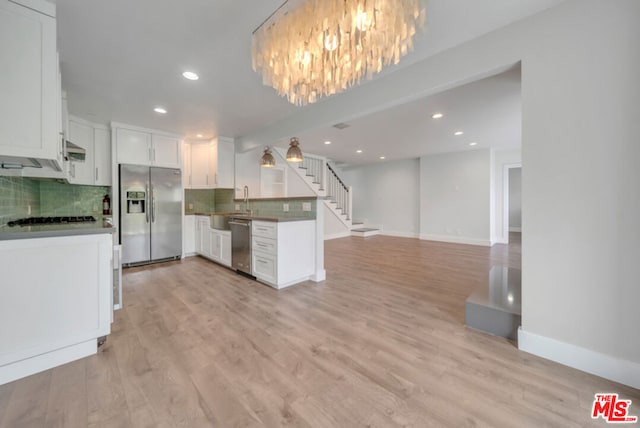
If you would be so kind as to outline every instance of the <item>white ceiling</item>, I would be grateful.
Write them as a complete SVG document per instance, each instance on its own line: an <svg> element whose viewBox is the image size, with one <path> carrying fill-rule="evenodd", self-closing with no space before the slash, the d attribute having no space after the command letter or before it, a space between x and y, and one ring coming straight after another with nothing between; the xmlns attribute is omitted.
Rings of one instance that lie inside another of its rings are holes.
<svg viewBox="0 0 640 428"><path fill-rule="evenodd" d="M412 158L439 153L486 148L517 148L521 146L521 84L520 65L503 73L424 98L346 122L350 127L340 130L330 126L304 132L298 135L304 151L332 158L340 163L355 164L382 162L379 156L385 156L384 161ZM437 120L430 118L437 111L445 116ZM457 131L463 131L463 135L453 135ZM278 146L287 147L284 141ZM329 146L324 141L331 141ZM474 142L478 144L470 146Z"/></svg>
<svg viewBox="0 0 640 428"><path fill-rule="evenodd" d="M272 89L262 85L261 77L252 70L250 57L251 33L267 16L279 6L282 0L249 1L245 0L118 0L102 1L54 0L57 5L58 27L58 46L60 53L63 87L67 91L70 112L92 121L104 123L115 121L178 133L192 138L200 132L207 137L217 136L241 137L291 115L304 108L292 106ZM427 0L427 31L417 35L416 49L395 66L382 71L384 75L454 46L560 3L565 0ZM182 78L181 73L187 69L197 72L201 79L194 82ZM337 159L341 157L336 143L326 154ZM152 111L155 106L165 107L169 112L163 116ZM478 140L497 141L504 137L487 138L478 130ZM480 119L465 122L475 126L484 122ZM401 121L397 128L406 129Z"/></svg>

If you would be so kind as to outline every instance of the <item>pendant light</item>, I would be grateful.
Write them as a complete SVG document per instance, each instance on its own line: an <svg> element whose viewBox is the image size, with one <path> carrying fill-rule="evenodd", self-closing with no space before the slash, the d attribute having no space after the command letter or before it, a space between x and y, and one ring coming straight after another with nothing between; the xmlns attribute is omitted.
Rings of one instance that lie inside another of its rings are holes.
<svg viewBox="0 0 640 428"><path fill-rule="evenodd" d="M275 159L271 152L270 148L266 147L263 154L261 158L261 164L260 162L261 167L271 168L275 166Z"/></svg>
<svg viewBox="0 0 640 428"><path fill-rule="evenodd" d="M286 160L292 162L302 162L303 158L301 150L299 146L299 141L297 137L292 137L290 140L290 146L287 152Z"/></svg>

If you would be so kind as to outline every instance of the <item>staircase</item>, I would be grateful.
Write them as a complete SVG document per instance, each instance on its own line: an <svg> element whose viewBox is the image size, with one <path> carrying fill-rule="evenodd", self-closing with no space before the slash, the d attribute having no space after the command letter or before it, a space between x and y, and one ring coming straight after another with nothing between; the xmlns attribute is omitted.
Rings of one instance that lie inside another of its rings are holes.
<svg viewBox="0 0 640 428"><path fill-rule="evenodd" d="M325 229L330 229L325 235L325 239L329 239L347 236L370 236L380 233L379 229L362 227L364 223L353 221L352 210L353 191L351 186L347 186L328 162L326 158L306 153L305 152L303 161L296 166L292 163L287 164L305 181L310 189L317 195L324 198L323 202L328 211L325 215ZM275 148L276 152L284 158L286 154L283 149Z"/></svg>

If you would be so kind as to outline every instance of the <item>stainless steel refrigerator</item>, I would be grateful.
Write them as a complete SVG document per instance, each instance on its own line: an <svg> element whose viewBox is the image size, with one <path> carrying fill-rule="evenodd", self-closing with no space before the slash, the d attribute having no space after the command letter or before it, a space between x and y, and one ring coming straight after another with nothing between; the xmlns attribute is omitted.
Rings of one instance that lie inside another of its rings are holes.
<svg viewBox="0 0 640 428"><path fill-rule="evenodd" d="M121 164L119 168L120 198L120 240L122 247L122 266L131 266L181 258L182 251L182 207L183 193L180 169L163 168Z"/></svg>

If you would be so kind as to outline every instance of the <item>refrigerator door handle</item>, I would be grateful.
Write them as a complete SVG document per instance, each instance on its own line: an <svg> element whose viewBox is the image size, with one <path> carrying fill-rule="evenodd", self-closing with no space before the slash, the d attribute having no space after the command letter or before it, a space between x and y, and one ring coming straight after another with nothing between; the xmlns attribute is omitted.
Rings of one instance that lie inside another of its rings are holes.
<svg viewBox="0 0 640 428"><path fill-rule="evenodd" d="M145 203L147 206L145 210L145 212L146 222L149 223L149 187L147 186L145 186Z"/></svg>
<svg viewBox="0 0 640 428"><path fill-rule="evenodd" d="M151 219L152 223L155 223L155 213L156 205L155 190L152 185L151 190Z"/></svg>

